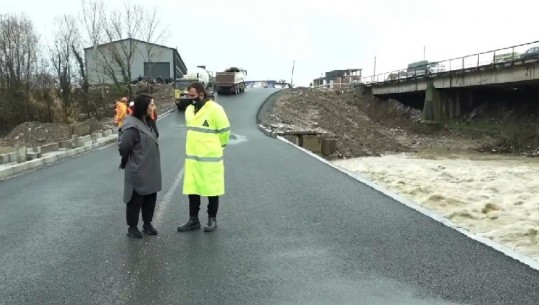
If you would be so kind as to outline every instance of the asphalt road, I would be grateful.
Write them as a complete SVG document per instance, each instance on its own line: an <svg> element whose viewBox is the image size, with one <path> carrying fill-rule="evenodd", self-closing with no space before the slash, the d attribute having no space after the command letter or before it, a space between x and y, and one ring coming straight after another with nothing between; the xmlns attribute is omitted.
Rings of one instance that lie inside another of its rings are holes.
<svg viewBox="0 0 539 305"><path fill-rule="evenodd" d="M135 240L127 238L122 193L123 173L118 169L119 157L114 146L80 156L0 183L0 304L374 304L539 304L539 273L404 206L286 144L263 135L256 127L255 115L259 106L273 91L269 89L253 89L237 97L223 97L218 100L227 110L232 126L233 142L225 152L227 194L222 198L217 231L209 234L201 232L178 233L175 228L186 220L188 212L187 199L180 194L185 132L183 115L176 111L159 121L164 189L159 195L155 224L160 236ZM205 218L206 199L200 215Z"/></svg>

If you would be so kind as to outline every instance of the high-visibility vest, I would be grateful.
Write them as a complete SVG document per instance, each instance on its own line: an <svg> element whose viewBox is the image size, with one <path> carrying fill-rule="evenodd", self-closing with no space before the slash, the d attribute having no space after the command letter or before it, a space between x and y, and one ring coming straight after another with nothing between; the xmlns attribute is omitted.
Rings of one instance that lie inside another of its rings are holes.
<svg viewBox="0 0 539 305"><path fill-rule="evenodd" d="M230 124L224 109L218 104L209 99L200 110L195 114L193 105L189 105L185 112L185 118L187 131L186 140L186 150L183 185L183 192L185 195L196 194L203 196L219 196L225 193L223 152L224 148L228 143L230 135Z"/></svg>

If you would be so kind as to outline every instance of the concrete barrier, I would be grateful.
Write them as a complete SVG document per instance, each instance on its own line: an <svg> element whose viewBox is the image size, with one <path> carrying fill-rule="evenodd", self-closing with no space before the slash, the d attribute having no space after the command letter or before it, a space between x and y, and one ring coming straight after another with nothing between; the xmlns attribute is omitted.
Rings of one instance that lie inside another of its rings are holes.
<svg viewBox="0 0 539 305"><path fill-rule="evenodd" d="M73 148L73 144L72 140L66 140L59 142L59 147L65 149L71 149Z"/></svg>
<svg viewBox="0 0 539 305"><path fill-rule="evenodd" d="M336 139L332 139L322 138L321 145L321 152L323 156L329 156L335 152L337 147L337 144Z"/></svg>
<svg viewBox="0 0 539 305"><path fill-rule="evenodd" d="M59 158L55 155L51 155L53 156L48 156L43 158L44 163L45 165L49 165L55 163L58 159Z"/></svg>
<svg viewBox="0 0 539 305"><path fill-rule="evenodd" d="M0 155L0 164L10 163L9 162L9 154L4 154Z"/></svg>
<svg viewBox="0 0 539 305"><path fill-rule="evenodd" d="M69 157L74 157L77 155L117 143L117 129L110 129L101 132L97 132L90 135L82 136L73 135L71 139L34 148L28 148L25 146L16 146L14 152L8 154L0 155L0 164L6 161L5 163L14 163L3 167L0 171L0 180L5 180L28 171L47 165L51 165ZM43 156L43 154L55 152L55 154ZM65 148L65 151L61 151L60 148Z"/></svg>
<svg viewBox="0 0 539 305"><path fill-rule="evenodd" d="M9 167L0 171L0 181L3 180L4 180L14 175L14 172L13 167Z"/></svg>
<svg viewBox="0 0 539 305"><path fill-rule="evenodd" d="M80 137L78 139L78 146L76 147L82 147L87 143L92 141L92 139L91 135L88 135Z"/></svg>
<svg viewBox="0 0 539 305"><path fill-rule="evenodd" d="M34 160L40 158L42 156L41 153L37 152L27 152L26 155L26 160L31 160L29 161Z"/></svg>
<svg viewBox="0 0 539 305"><path fill-rule="evenodd" d="M45 145L38 147L41 149L41 153L43 154L48 153L59 150L60 146L59 147L59 143L52 143L50 144Z"/></svg>
<svg viewBox="0 0 539 305"><path fill-rule="evenodd" d="M72 142L72 147L75 148L80 147L81 145L79 139L80 138L76 135L72 135L71 144Z"/></svg>
<svg viewBox="0 0 539 305"><path fill-rule="evenodd" d="M17 153L15 152L10 153L8 154L9 158L9 162L17 162Z"/></svg>
<svg viewBox="0 0 539 305"><path fill-rule="evenodd" d="M26 156L27 150L26 146L17 146L15 147L17 156L16 158L16 162L18 163L21 163L27 161Z"/></svg>

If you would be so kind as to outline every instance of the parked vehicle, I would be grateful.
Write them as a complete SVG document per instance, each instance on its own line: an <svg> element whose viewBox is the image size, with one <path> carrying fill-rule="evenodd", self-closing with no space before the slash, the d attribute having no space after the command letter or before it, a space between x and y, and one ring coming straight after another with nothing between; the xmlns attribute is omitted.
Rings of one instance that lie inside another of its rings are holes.
<svg viewBox="0 0 539 305"><path fill-rule="evenodd" d="M430 62L426 60L416 62L408 64L407 73L407 77L414 77L423 76L431 74L435 74L446 71L446 66L437 62Z"/></svg>
<svg viewBox="0 0 539 305"><path fill-rule="evenodd" d="M539 58L539 47L532 47L522 54L521 55L521 59L524 60L531 59L535 59Z"/></svg>
<svg viewBox="0 0 539 305"><path fill-rule="evenodd" d="M388 75L386 79L386 81L401 79L406 79L407 77L407 72L405 71L400 71L396 72L393 72Z"/></svg>

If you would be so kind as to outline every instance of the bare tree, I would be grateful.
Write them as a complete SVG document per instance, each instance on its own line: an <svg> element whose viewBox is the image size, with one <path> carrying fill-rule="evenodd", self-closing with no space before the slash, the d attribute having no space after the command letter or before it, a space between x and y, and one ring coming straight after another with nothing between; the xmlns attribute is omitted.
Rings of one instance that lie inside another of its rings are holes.
<svg viewBox="0 0 539 305"><path fill-rule="evenodd" d="M79 67L79 83L82 89L81 104L81 108L86 114L89 117L97 114L99 109L106 104L105 95L105 72L102 53L101 55L97 47L107 41L105 30L107 19L106 20L105 6L104 2L100 0L81 0L82 9L79 15L81 35L79 45L74 45L72 48ZM90 83L97 84L100 89L100 93L98 96L94 91L90 92ZM93 52L86 53L83 46L93 48Z"/></svg>
<svg viewBox="0 0 539 305"><path fill-rule="evenodd" d="M75 56L79 61L81 80L86 79L91 83L95 83L98 77L100 84L111 83L117 88L117 93L133 96L133 88L129 85L138 75L133 75L133 66L135 58L141 56L151 65L161 49L154 45L161 43L165 40L166 31L161 30L161 23L156 9L148 10L138 5L126 2L122 10L114 11L108 14L105 13L105 3L101 0L81 0L83 6L81 19L83 22L85 45L95 48L84 56L94 57L85 59L93 64L86 65L85 77L82 62L82 56ZM149 45L139 41L141 40L151 43ZM102 90L102 97L106 96Z"/></svg>
<svg viewBox="0 0 539 305"><path fill-rule="evenodd" d="M109 42L116 42L110 43L104 48L106 52L102 57L105 61L105 69L108 75L114 82L118 89L122 90L126 84L129 96L133 96L132 88L129 84L132 80L132 69L133 63L139 42L137 40L141 24L143 8L137 5L125 2L124 10L120 12L112 12L109 16L106 28L105 29ZM113 60L106 60L110 58Z"/></svg>
<svg viewBox="0 0 539 305"><path fill-rule="evenodd" d="M148 64L148 76L152 78L152 71L154 58L158 56L162 49L156 45L163 44L167 38L167 32L165 27L163 27L156 8L155 7L151 10L147 10L143 13L142 24L140 31L140 35L143 40L148 43L145 49L141 50L143 58Z"/></svg>
<svg viewBox="0 0 539 305"><path fill-rule="evenodd" d="M81 44L91 47L95 49L106 40L105 30L106 17L104 1L96 0L81 0L82 7L82 11L78 18L81 20L81 30L84 35L81 35ZM90 59L94 66L86 66L86 77L88 81L88 74L92 74L97 79L99 84L103 84L104 80L102 76L103 69L99 67L100 57L101 57L98 52L93 52ZM79 45L76 57L81 68L86 65L85 64L80 53L84 52ZM80 69L81 75L85 70ZM82 74L81 78L85 78Z"/></svg>
<svg viewBox="0 0 539 305"><path fill-rule="evenodd" d="M51 73L50 64L50 60L41 57L37 66L33 81L33 88L34 86L33 95L34 99L39 102L38 109L37 120L43 122L48 122L50 123L55 122L56 107L55 103L56 97L54 93L56 86L56 77Z"/></svg>
<svg viewBox="0 0 539 305"><path fill-rule="evenodd" d="M57 80L59 84L59 96L62 103L62 119L68 124L70 119L74 113L76 106L73 96L73 70L75 70L75 57L73 53L73 46L78 44L79 34L76 24L76 20L73 16L65 15L57 20L58 26L58 31L55 38L55 44L51 53L53 66L57 76Z"/></svg>
<svg viewBox="0 0 539 305"><path fill-rule="evenodd" d="M104 2L100 0L81 0L82 10L81 15L79 19L82 21L82 27L85 31L85 34L87 38L84 42L89 45L96 46L102 43L106 40L104 30L106 21L105 6Z"/></svg>
<svg viewBox="0 0 539 305"><path fill-rule="evenodd" d="M0 15L0 111L0 127L13 127L13 125L24 121L31 117L30 101L31 81L32 77L37 61L38 37L35 32L32 22L24 15Z"/></svg>

